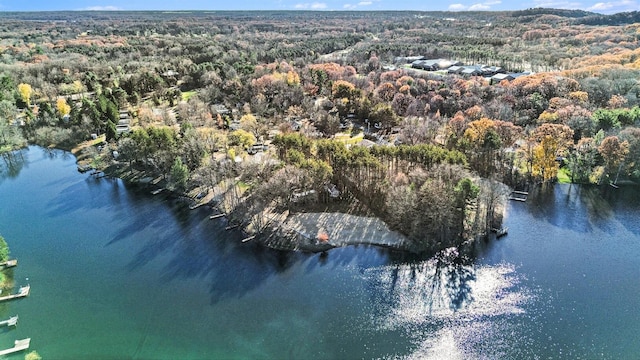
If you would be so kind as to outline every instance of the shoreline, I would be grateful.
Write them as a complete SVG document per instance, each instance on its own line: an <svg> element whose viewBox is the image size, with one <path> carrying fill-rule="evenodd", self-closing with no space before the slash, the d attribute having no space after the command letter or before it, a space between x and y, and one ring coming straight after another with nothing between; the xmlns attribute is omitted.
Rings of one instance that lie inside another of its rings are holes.
<svg viewBox="0 0 640 360"><path fill-rule="evenodd" d="M153 188L168 196L187 203L190 210L208 206L214 215L219 214L228 221L228 230L239 230L250 240L268 248L279 250L318 253L324 252L334 248L360 245L371 246L411 253L417 253L408 238L399 232L391 229L381 219L371 216L356 215L339 212L320 212L290 211L278 212L268 207L257 213L241 213L241 201L234 207L230 194L231 185L224 181L220 182L214 189L209 189L199 198L195 197L204 192L198 188L186 193L175 192L162 186L162 180L158 178L153 179L142 171L120 171L116 168L110 166L102 170L94 168L94 171L102 171L106 176L115 177L130 184L149 189L151 197ZM80 170L82 163L76 160ZM325 241L323 233L327 236Z"/></svg>
<svg viewBox="0 0 640 360"><path fill-rule="evenodd" d="M89 172L102 173L101 177L105 176L117 178L132 185L149 188L150 193L156 189L186 204L192 210L206 205L224 216L228 223L227 230L240 230L245 236L245 240L258 243L263 246L276 250L321 253L334 248L363 245L415 254L438 252L441 248L425 250L417 249L407 237L399 232L391 229L381 219L374 216L361 216L338 211L324 212L299 210L295 211L288 210L276 211L268 206L258 211L249 212L243 205L245 199L235 183L231 185L229 180L223 180L211 189L196 188L188 192L181 193L165 188L165 181L161 176L153 177L144 171L131 169L125 164L120 162L112 163L107 166L92 166L90 155L85 153L85 149L90 148L101 139L97 139L79 144L71 150L63 149L75 156L79 172ZM463 239L454 246L459 247L477 239ZM235 191L229 191L235 186Z"/></svg>

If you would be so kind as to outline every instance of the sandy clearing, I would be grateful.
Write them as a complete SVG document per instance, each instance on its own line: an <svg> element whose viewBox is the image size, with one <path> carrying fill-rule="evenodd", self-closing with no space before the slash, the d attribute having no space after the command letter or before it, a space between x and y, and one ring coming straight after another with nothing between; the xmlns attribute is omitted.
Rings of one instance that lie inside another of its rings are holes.
<svg viewBox="0 0 640 360"><path fill-rule="evenodd" d="M378 218L353 215L341 213L300 213L290 215L284 225L288 228L297 232L310 239L317 239L319 235L325 233L328 237L327 244L334 247L338 247L350 245L365 244L397 248L406 248L407 242L406 237L396 231L390 230L386 224Z"/></svg>

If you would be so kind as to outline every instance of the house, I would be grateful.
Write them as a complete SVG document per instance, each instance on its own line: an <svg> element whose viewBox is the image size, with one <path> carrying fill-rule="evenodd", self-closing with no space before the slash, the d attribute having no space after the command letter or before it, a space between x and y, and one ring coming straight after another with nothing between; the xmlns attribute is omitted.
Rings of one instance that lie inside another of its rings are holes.
<svg viewBox="0 0 640 360"><path fill-rule="evenodd" d="M499 73L503 73L505 72L503 68L496 66L482 66L483 75L486 76L492 76Z"/></svg>
<svg viewBox="0 0 640 360"><path fill-rule="evenodd" d="M491 83L491 84L495 84L499 83L504 80L511 81L518 77L530 75L532 73L526 72L522 72L524 73L501 73L493 75L490 79Z"/></svg>
<svg viewBox="0 0 640 360"><path fill-rule="evenodd" d="M460 66L456 65L450 67L447 72L450 74L460 74L463 69L464 71L464 66Z"/></svg>
<svg viewBox="0 0 640 360"><path fill-rule="evenodd" d="M329 195L332 199L336 199L339 198L341 193L340 192L335 184L327 184L329 185L325 185L325 189L329 194Z"/></svg>
<svg viewBox="0 0 640 360"><path fill-rule="evenodd" d="M491 84L495 84L499 83L504 80L511 81L515 79L515 77L511 74L501 73L499 73L492 76L491 76L490 80Z"/></svg>
<svg viewBox="0 0 640 360"><path fill-rule="evenodd" d="M305 202L308 200L312 200L317 197L316 196L316 191L314 190L308 190L306 191L297 191L292 194L291 201L295 203L301 202Z"/></svg>
<svg viewBox="0 0 640 360"><path fill-rule="evenodd" d="M163 77L175 77L179 75L179 73L173 70L169 70L163 73L162 74Z"/></svg>
<svg viewBox="0 0 640 360"><path fill-rule="evenodd" d="M417 60L412 63L411 67L414 68L430 71L444 70L448 69L453 66L461 66L462 64L461 62L452 60L444 59L430 59L426 60Z"/></svg>
<svg viewBox="0 0 640 360"><path fill-rule="evenodd" d="M401 63L411 63L419 60L423 60L426 58L423 56L408 56L406 57L397 57L394 59L394 63L398 64Z"/></svg>
<svg viewBox="0 0 640 360"><path fill-rule="evenodd" d="M462 63L458 61L453 60L441 59L442 60L438 62L437 65L440 70L443 70L448 69L453 66L462 66Z"/></svg>
<svg viewBox="0 0 640 360"><path fill-rule="evenodd" d="M212 105L212 110L213 110L215 114L226 115L231 113L231 112L225 105L221 104L216 104Z"/></svg>
<svg viewBox="0 0 640 360"><path fill-rule="evenodd" d="M483 74L482 68L479 66L464 66L464 68L460 73L461 75L466 76L479 76Z"/></svg>

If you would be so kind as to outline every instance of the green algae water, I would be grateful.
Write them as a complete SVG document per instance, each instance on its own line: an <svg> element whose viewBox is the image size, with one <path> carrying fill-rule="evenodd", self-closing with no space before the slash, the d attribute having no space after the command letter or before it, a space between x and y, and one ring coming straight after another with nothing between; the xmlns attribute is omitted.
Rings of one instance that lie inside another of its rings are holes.
<svg viewBox="0 0 640 360"><path fill-rule="evenodd" d="M0 329L0 348L12 347L14 340L31 337L31 347L45 359L412 359L640 359L640 195L632 188L611 189L558 186L529 199L526 203L509 203L505 219L510 233L502 239L479 243L471 258L463 258L451 249L431 258L412 258L367 246L332 250L326 255L277 252L239 241L242 235L224 230L224 221L209 220L207 209L191 210L167 197L108 178L98 179L77 172L74 158L67 152L33 147L4 156L0 162L0 231L20 265L6 273L19 285L31 284L29 298L0 304L0 321L17 314L21 317L16 329ZM8 357L22 360L24 352Z"/></svg>

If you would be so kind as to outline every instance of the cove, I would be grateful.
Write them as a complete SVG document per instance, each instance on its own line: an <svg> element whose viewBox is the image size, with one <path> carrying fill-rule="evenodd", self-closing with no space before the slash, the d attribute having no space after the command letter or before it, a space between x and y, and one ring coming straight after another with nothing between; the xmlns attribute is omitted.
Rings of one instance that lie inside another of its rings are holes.
<svg viewBox="0 0 640 360"><path fill-rule="evenodd" d="M640 196L635 188L620 189L559 185L530 198L526 203L509 203L504 221L510 233L501 239L478 243L471 259L460 259L452 250L431 258L412 258L382 249L360 246L332 250L326 255L280 252L241 242L241 235L224 229L224 221L209 220L206 209L191 210L185 205L114 179L98 179L77 172L74 157L67 152L32 147L3 157L0 163L0 230L20 264L11 272L17 285L31 283L31 295L26 299L0 304L0 319L19 314L20 320L17 329L1 329L0 348L10 347L15 339L32 337L31 347L46 359L313 359L406 358L462 359L569 358L627 359L640 357L640 265ZM16 354L11 359L22 359L25 354Z"/></svg>

